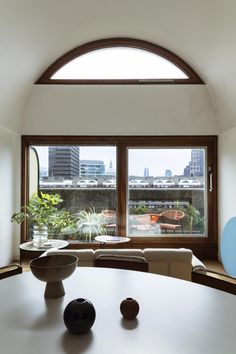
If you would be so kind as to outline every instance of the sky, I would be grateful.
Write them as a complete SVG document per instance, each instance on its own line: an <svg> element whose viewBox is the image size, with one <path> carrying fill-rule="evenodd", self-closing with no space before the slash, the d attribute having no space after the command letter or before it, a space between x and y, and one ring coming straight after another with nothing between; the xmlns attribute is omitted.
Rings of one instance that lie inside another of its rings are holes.
<svg viewBox="0 0 236 354"><path fill-rule="evenodd" d="M66 64L53 75L51 79L155 79L166 79L181 78L186 79L187 75L175 65L169 61L158 55L145 50L123 47L107 48L92 51L80 56Z"/></svg>
<svg viewBox="0 0 236 354"><path fill-rule="evenodd" d="M159 148L160 149L149 148L141 149L129 149L129 175L131 175L143 177L144 173L144 168L149 168L149 176L165 176L165 171L168 169L172 171L172 175L182 175L184 169L188 164L191 159L191 148L171 148L167 149ZM116 148L104 146L105 147L80 147L80 160L103 160L106 168L108 168L111 160L114 170L116 167ZM37 149L40 161L40 167L48 168L48 147L39 147L38 145Z"/></svg>
<svg viewBox="0 0 236 354"><path fill-rule="evenodd" d="M172 171L172 175L182 175L184 169L188 164L191 159L191 149L178 149L174 148L168 149L155 149L150 148L146 149L129 149L129 174L142 177L144 173L144 167L149 168L149 176L165 176L165 171L168 169Z"/></svg>

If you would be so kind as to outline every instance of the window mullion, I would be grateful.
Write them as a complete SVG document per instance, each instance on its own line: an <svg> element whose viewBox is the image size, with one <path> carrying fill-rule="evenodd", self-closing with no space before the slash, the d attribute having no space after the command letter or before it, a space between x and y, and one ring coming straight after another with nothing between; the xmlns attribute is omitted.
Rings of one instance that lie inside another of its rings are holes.
<svg viewBox="0 0 236 354"><path fill-rule="evenodd" d="M125 144L119 143L117 147L117 182L118 204L117 206L118 210L118 222L117 227L118 235L124 236L126 235L127 213L127 178L128 174L127 169L127 153Z"/></svg>

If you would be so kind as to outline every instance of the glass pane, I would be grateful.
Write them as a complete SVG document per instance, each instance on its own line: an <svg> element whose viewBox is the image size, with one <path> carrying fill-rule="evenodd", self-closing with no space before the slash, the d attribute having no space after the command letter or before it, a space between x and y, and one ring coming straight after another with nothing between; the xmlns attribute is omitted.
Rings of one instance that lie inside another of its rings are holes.
<svg viewBox="0 0 236 354"><path fill-rule="evenodd" d="M133 148L128 150L128 188L129 192L128 209L128 234L131 236L157 236L162 237L166 235L170 236L207 236L206 170L206 148L146 148L145 149Z"/></svg>
<svg viewBox="0 0 236 354"><path fill-rule="evenodd" d="M115 47L96 50L80 56L66 64L53 75L50 79L65 79L96 80L109 79L111 80L120 79L188 79L188 76L174 64L162 57L145 50L121 47Z"/></svg>
<svg viewBox="0 0 236 354"><path fill-rule="evenodd" d="M63 201L58 207L70 212L76 219L76 226L63 228L59 231L51 228L49 233L51 238L68 239L72 240L89 241L99 234L116 234L116 211L117 207L116 178L116 148L113 146L79 146L58 145L54 146L33 146L38 153L39 163L39 191L48 194L59 194Z"/></svg>
<svg viewBox="0 0 236 354"><path fill-rule="evenodd" d="M38 192L39 172L38 165L38 157L36 149L30 148L29 153L29 195L30 198L36 193Z"/></svg>

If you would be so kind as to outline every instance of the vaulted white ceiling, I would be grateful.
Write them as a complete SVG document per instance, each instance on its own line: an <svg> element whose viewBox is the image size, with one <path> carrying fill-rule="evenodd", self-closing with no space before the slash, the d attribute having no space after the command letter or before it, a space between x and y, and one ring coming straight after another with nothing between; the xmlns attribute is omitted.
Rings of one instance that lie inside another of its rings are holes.
<svg viewBox="0 0 236 354"><path fill-rule="evenodd" d="M220 124L220 130L224 131L236 126L236 69L235 65L236 51L235 37L236 31L235 15L236 11L236 0L230 0L136 0L39 0L0 0L0 122L1 126L11 130L21 132L21 120L28 97L34 83L49 65L66 52L83 43L98 39L112 37L129 37L142 39L153 42L174 52L191 65L206 83L212 98Z"/></svg>

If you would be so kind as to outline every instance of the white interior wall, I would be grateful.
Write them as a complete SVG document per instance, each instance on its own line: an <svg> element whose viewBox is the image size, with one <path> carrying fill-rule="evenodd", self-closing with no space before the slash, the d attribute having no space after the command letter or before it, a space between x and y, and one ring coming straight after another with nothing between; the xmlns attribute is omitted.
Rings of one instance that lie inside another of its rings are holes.
<svg viewBox="0 0 236 354"><path fill-rule="evenodd" d="M219 145L219 215L220 231L227 220L233 213L235 188L228 185L228 180L233 180L234 170L234 158L236 129L228 130L236 124L235 86L236 88L234 59L236 54L235 35L236 22L235 18L236 2L232 0L178 1L146 0L112 1L104 0L89 2L78 0L64 1L53 0L47 1L28 0L14 1L0 1L0 30L1 66L0 123L11 130L21 131L25 134L211 134L217 133L217 123L213 122L214 110L211 104L205 103L198 94L191 97L182 95L181 100L176 91L172 101L170 91L164 100L154 94L149 95L147 87L131 87L141 92L135 96L131 93L128 97L115 91L110 92L111 87L104 87L104 97L95 96L95 92L81 95L76 105L77 88L68 87L46 88L44 94L41 87L33 88L25 112L23 126L20 118L25 102L33 83L55 59L67 51L79 45L92 40L110 37L132 37L151 41L167 48L179 55L195 69L205 81L212 94L221 122L221 131L227 131L220 136ZM0 181L10 185L11 173L7 178L3 171L11 171L14 156L11 143L12 135L4 130L1 134L0 156L8 156L9 160L1 164ZM6 205L6 210L0 214L0 238L5 232L9 241L13 226L2 217L4 213L11 213L9 207L12 201L12 187L8 191L1 182L2 196L1 207ZM19 194L20 180L15 177L17 188L14 193ZM116 107L117 97L119 98L120 114ZM4 246L0 247L0 260L3 253ZM75 104L69 105L71 99ZM18 164L15 168L19 170Z"/></svg>
<svg viewBox="0 0 236 354"><path fill-rule="evenodd" d="M134 86L54 86L34 85L26 103L23 115L22 134L49 135L129 135L180 135L217 134L218 130L216 115L209 93L205 85L196 85ZM1 184L6 192L4 199L5 215L1 219L0 229L2 234L9 235L4 240L0 255L1 261L6 264L13 258L18 258L19 227L11 224L10 219L13 212L20 207L20 178L19 174L20 168L20 139L16 134L3 131L0 150L3 158L4 173L1 177ZM16 143L18 148L15 154Z"/></svg>
<svg viewBox="0 0 236 354"><path fill-rule="evenodd" d="M50 64L66 52L84 43L98 39L116 37L127 37L143 39L160 45L174 52L191 65L206 83L211 91L221 118L221 127L222 131L230 129L236 125L236 117L235 92L236 88L234 59L236 55L235 37L236 27L235 15L236 9L236 2L232 0L205 0L197 1L181 0L177 1L169 0L123 0L119 1L109 0L92 1L74 0L67 1L63 0L50 0L46 1L30 0L13 1L4 0L0 2L0 46L1 50L0 85L1 90L0 99L0 123L9 129L19 131L21 124L20 118L25 102L33 83L37 80Z"/></svg>
<svg viewBox="0 0 236 354"><path fill-rule="evenodd" d="M71 135L188 135L213 135L218 133L217 120L210 96L205 85L119 85L115 86L107 85L91 86L79 85L34 85L25 107L23 118L22 134Z"/></svg>
<svg viewBox="0 0 236 354"><path fill-rule="evenodd" d="M20 204L20 137L14 133L5 129L0 128L0 159L1 163L0 172L0 196L1 194L0 208L0 266L6 265L14 259L18 259L19 255L18 247L20 239L19 226L15 226L10 222L12 214L16 206Z"/></svg>
<svg viewBox="0 0 236 354"><path fill-rule="evenodd" d="M218 156L219 160L219 181L218 185L219 197L219 241L221 238L222 233L224 227L226 223L231 217L236 216L236 152L236 127L235 127L219 135L219 152Z"/></svg>

